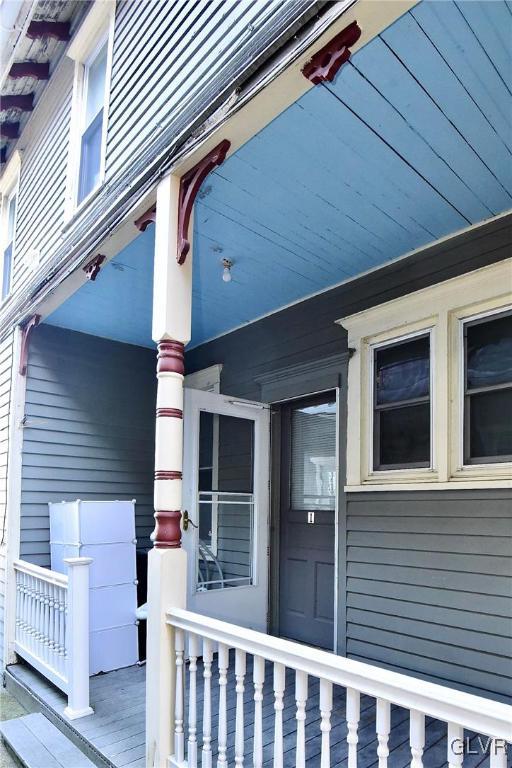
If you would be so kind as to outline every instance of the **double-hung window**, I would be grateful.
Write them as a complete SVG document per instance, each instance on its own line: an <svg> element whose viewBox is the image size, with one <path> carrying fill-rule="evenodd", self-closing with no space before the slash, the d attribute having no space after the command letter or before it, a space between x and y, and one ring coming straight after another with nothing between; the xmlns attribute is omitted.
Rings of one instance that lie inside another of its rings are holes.
<svg viewBox="0 0 512 768"><path fill-rule="evenodd" d="M465 322L463 326L464 346L464 411L463 424L464 464L486 464L512 461L512 310Z"/></svg>
<svg viewBox="0 0 512 768"><path fill-rule="evenodd" d="M107 63L107 41L85 62L83 70L83 87L82 116L80 134L80 157L77 201L79 205L100 183L103 158L103 140L105 112L105 98Z"/></svg>
<svg viewBox="0 0 512 768"><path fill-rule="evenodd" d="M427 468L431 466L431 437L430 332L378 346L373 348L373 469L378 471L417 468Z"/></svg>
<svg viewBox="0 0 512 768"><path fill-rule="evenodd" d="M17 192L15 188L7 198L5 215L6 229L6 239L4 243L3 254L2 279L2 293L1 298L4 299L9 295L11 288L12 267L14 252L14 247L17 200Z"/></svg>

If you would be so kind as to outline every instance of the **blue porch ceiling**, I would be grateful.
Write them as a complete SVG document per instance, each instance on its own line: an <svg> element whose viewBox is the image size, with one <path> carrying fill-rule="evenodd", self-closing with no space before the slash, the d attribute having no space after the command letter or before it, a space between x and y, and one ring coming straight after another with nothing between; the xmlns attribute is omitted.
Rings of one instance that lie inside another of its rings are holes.
<svg viewBox="0 0 512 768"><path fill-rule="evenodd" d="M334 83L314 87L218 168L205 182L195 207L193 345L380 265L446 235L512 208L512 5L505 2L442 2L421 2L360 51L341 70ZM130 342L150 345L150 266L153 234L144 234L105 268L95 284L84 287L48 321L95 333ZM221 282L223 257L233 261L232 283ZM118 261L144 276L133 282L114 265ZM144 294L144 307L139 296L125 294L128 287Z"/></svg>

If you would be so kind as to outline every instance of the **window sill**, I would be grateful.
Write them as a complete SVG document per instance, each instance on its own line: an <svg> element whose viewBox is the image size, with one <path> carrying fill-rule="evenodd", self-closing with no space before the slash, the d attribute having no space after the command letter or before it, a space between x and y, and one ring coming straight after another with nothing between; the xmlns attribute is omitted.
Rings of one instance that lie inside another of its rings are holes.
<svg viewBox="0 0 512 768"><path fill-rule="evenodd" d="M438 481L434 479L426 479L422 481L408 482L369 483L371 482L355 485L348 485L344 486L344 493L363 493L390 491L423 491L430 490L434 491L447 490L467 490L490 489L512 489L512 480L500 478L489 478L485 479L477 478L471 479L464 477L462 478L453 478L449 481Z"/></svg>

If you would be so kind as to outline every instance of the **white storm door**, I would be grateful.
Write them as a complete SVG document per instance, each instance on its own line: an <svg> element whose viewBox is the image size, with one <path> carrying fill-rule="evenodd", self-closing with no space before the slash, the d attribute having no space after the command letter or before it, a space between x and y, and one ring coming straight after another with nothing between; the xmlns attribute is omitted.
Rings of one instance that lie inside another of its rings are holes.
<svg viewBox="0 0 512 768"><path fill-rule="evenodd" d="M188 555L188 609L199 613L262 631L267 631L268 581L267 553L269 532L269 410L267 406L214 393L186 388L185 392L184 425L183 509L188 512L189 524L183 535L183 545Z"/></svg>

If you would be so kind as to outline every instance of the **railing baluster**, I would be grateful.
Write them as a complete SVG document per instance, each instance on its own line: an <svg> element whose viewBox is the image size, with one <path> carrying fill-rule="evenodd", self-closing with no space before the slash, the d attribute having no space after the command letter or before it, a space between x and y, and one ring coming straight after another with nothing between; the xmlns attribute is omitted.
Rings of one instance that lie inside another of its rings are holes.
<svg viewBox="0 0 512 768"><path fill-rule="evenodd" d="M321 732L321 768L330 768L330 742L331 720L331 715L333 703L333 684L329 681L325 679L320 679L320 704L321 722L320 726Z"/></svg>
<svg viewBox="0 0 512 768"><path fill-rule="evenodd" d="M507 745L504 739L493 739L491 742L489 747L490 751L490 768L507 768Z"/></svg>
<svg viewBox="0 0 512 768"><path fill-rule="evenodd" d="M358 725L360 718L360 692L351 688L347 688L346 695L346 710L347 732L348 754L348 768L357 768Z"/></svg>
<svg viewBox="0 0 512 768"><path fill-rule="evenodd" d="M176 629L175 636L175 654L176 676L175 705L175 751L176 759L181 762L184 760L184 646L184 632L180 629Z"/></svg>
<svg viewBox="0 0 512 768"><path fill-rule="evenodd" d="M244 695L245 687L244 683L246 670L246 657L245 652L237 648L235 653L236 705L235 742L235 766L243 766L244 762Z"/></svg>
<svg viewBox="0 0 512 768"><path fill-rule="evenodd" d="M204 690L203 713L203 734L202 757L201 768L212 768L211 727L211 685L212 671L213 649L212 642L208 639L203 639L203 670Z"/></svg>
<svg viewBox="0 0 512 768"><path fill-rule="evenodd" d="M306 673L298 670L297 669L295 679L296 720L297 724L296 733L296 768L305 768L305 734L306 712L306 705L308 694L308 677Z"/></svg>
<svg viewBox="0 0 512 768"><path fill-rule="evenodd" d="M229 664L229 648L221 642L218 647L219 687L219 709L218 732L218 749L217 768L227 768L227 754L227 675Z"/></svg>
<svg viewBox="0 0 512 768"><path fill-rule="evenodd" d="M189 664L188 715L188 744L187 755L189 768L197 768L197 660L199 653L199 638L194 634L189 634Z"/></svg>
<svg viewBox="0 0 512 768"><path fill-rule="evenodd" d="M285 686L285 665L278 663L274 663L273 674L274 702L275 719L274 726L274 741L273 768L283 768L283 718L284 702L283 702Z"/></svg>
<svg viewBox="0 0 512 768"><path fill-rule="evenodd" d="M425 714L417 710L410 710L410 735L411 761L411 768L423 768L423 754L425 743Z"/></svg>
<svg viewBox="0 0 512 768"><path fill-rule="evenodd" d="M259 656L254 656L253 663L254 703L254 729L253 752L253 764L254 768L261 768L263 761L263 750L262 717L263 688L265 676L265 660Z"/></svg>
<svg viewBox="0 0 512 768"><path fill-rule="evenodd" d="M463 764L463 753L464 741L463 743L464 733L463 729L460 725L453 723L448 723L447 742L447 756L448 768L460 768Z"/></svg>
<svg viewBox="0 0 512 768"><path fill-rule="evenodd" d="M383 699L377 699L376 704L376 730L378 742L377 754L379 759L378 768L387 768L388 764L389 749L388 744L391 720L390 703Z"/></svg>

